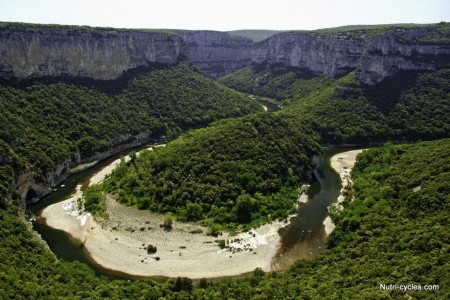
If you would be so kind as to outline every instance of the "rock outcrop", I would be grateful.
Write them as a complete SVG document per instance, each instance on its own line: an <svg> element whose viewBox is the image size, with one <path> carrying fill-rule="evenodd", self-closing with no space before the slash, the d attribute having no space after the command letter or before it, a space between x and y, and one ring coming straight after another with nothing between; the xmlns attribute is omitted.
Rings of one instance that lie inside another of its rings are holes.
<svg viewBox="0 0 450 300"><path fill-rule="evenodd" d="M430 70L450 66L450 44L445 42L425 43L420 39L432 35L434 29L429 28L391 29L371 37L367 36L367 31L355 32L340 32L327 34L318 32L303 33L287 32L277 34L259 43L254 43L251 39L230 35L224 32L204 31L147 31L66 26L26 25L18 25L2 23L0 27L0 79L8 81L18 81L49 76L54 77L63 76L88 78L98 80L113 80L119 78L126 72L155 64L172 65L183 63L193 64L210 78L217 78L247 66L252 65L277 71L293 70L299 74L338 77L356 69L359 80L363 83L372 85L402 70ZM150 137L145 133L135 136L125 136L119 138L111 150L82 159L77 153L72 153L72 159L65 161L46 174L45 183L36 182L31 171L25 171L20 174L15 183L19 195L28 202L32 202L51 192L51 188L69 175L69 169L77 165L103 159L123 150L149 142Z"/></svg>
<svg viewBox="0 0 450 300"><path fill-rule="evenodd" d="M225 32L207 31L184 31L179 34L184 41L184 45L182 51L186 58L191 62L205 74L209 77L216 79L222 76L240 69L250 64L252 59L252 50L255 46L252 40L247 38L236 36L232 36Z"/></svg>
<svg viewBox="0 0 450 300"><path fill-rule="evenodd" d="M178 63L180 51L183 42L179 36L162 33L128 32L109 30L102 31L70 28L53 28L40 27L36 28L0 28L0 77L7 79L16 79L33 78L47 76L68 76L85 77L102 80L116 79L125 72L138 67L144 67L153 63L168 64L174 64Z"/></svg>
<svg viewBox="0 0 450 300"><path fill-rule="evenodd" d="M63 76L84 77L103 80L113 80L121 76L124 72L156 63L161 64L191 63L211 78L217 78L251 64L268 67L274 70L293 69L297 72L313 75L341 76L357 68L359 80L367 84L374 84L389 76L393 75L399 70L433 70L443 65L449 65L450 57L450 45L444 43L426 44L419 41L422 37L434 34L431 28L392 29L369 38L366 31L325 34L316 32L305 33L287 32L277 34L259 43L254 43L251 39L213 31L187 31L161 32L89 28L64 26L58 27L48 27L44 25L28 26L11 26L0 27L0 78L17 80L47 76Z"/></svg>
<svg viewBox="0 0 450 300"><path fill-rule="evenodd" d="M400 70L434 70L443 64L450 65L450 45L442 44L426 44L413 42L430 32L424 29L397 29L389 31L374 38L365 40L362 36L354 37L344 34L336 34L326 35L299 33L281 33L261 43L254 51L252 58L253 63L268 66L273 69L293 68L300 72L309 73L316 76L325 75L332 77L344 75L352 70L358 69L358 77L362 83L371 85L379 82L385 78L393 75Z"/></svg>
<svg viewBox="0 0 450 300"><path fill-rule="evenodd" d="M15 189L22 200L23 200L24 204L28 204L36 202L43 197L51 193L53 187L60 183L73 173L69 169L81 164L85 164L92 166L91 162L95 162L100 161L125 150L147 144L151 142L156 142L163 141L164 138L155 139L150 136L148 132L143 132L134 136L128 134L118 138L113 142L115 146L105 152L95 153L89 157L81 158L78 152L71 155L73 159L68 159L56 166L45 174L46 177L44 182L37 181L32 171L26 170L19 175L15 183Z"/></svg>

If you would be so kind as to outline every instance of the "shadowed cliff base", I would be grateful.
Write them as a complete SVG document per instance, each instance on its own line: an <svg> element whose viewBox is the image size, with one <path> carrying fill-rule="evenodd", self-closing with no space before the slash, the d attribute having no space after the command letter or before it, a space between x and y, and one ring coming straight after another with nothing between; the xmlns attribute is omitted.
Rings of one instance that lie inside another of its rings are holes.
<svg viewBox="0 0 450 300"><path fill-rule="evenodd" d="M128 85L129 81L141 75L147 74L157 70L164 70L176 66L172 64L150 63L146 66L140 66L126 71L116 79L106 80L95 79L84 76L72 76L68 75L64 76L49 76L26 78L25 79L14 77L7 79L0 77L0 86L10 86L15 88L22 89L38 84L43 84L47 85L59 83L67 84L71 84L82 87L93 88L103 93L110 95L114 95L120 93ZM197 69L191 67L192 71Z"/></svg>

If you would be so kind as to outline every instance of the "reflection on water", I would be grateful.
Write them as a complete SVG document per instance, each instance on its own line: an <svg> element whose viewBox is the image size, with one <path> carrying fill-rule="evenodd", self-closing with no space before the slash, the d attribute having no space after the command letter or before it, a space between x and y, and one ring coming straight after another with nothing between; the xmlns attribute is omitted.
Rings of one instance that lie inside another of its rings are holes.
<svg viewBox="0 0 450 300"><path fill-rule="evenodd" d="M285 270L300 259L310 258L324 249L326 236L324 229L323 222L327 215L327 207L337 199L341 187L339 175L331 169L329 159L335 154L346 150L331 150L326 152L324 160L315 173L316 180L308 190L308 202L300 204L298 215L292 218L290 223L287 227L280 229L282 245L271 266L275 270ZM29 213L37 216L37 220L33 223L33 227L47 243L52 251L58 258L70 261L76 260L87 263L98 273L116 277L124 277L133 278L132 276L105 269L91 260L89 255L83 247L67 233L47 227L43 219L39 217L41 211L47 206L67 199L75 190L77 184L82 184L83 188L87 186L90 177L117 158L127 153L121 153L102 162L90 169L70 177L59 186L56 191L39 202L28 207Z"/></svg>
<svg viewBox="0 0 450 300"><path fill-rule="evenodd" d="M267 108L267 112L275 112L280 110L282 108L273 102L269 101L259 97L255 99L259 102L259 103L263 105Z"/></svg>
<svg viewBox="0 0 450 300"><path fill-rule="evenodd" d="M44 219L40 215L43 209L50 205L60 202L69 198L76 190L76 185L81 184L83 190L88 186L90 178L104 167L110 164L110 163L131 151L147 148L149 146L141 147L127 150L100 162L91 168L71 176L56 187L56 191L38 202L27 207L27 214L30 216L36 216L36 220L33 223L33 228L42 238L47 244L53 253L60 259L68 261L79 261L89 264L97 273L114 277L125 277L117 272L105 269L94 262L78 240L72 238L70 234L60 230L56 230L47 226Z"/></svg>
<svg viewBox="0 0 450 300"><path fill-rule="evenodd" d="M284 270L291 266L298 260L311 258L323 250L326 245L326 234L324 228L323 222L327 215L327 207L335 201L339 195L341 186L339 175L330 167L330 157L344 150L330 150L325 153L324 160L314 174L316 179L311 185L307 193L308 199L308 203L301 203L295 217L291 218L289 225L279 230L281 237L282 244L280 249L272 263L273 270Z"/></svg>

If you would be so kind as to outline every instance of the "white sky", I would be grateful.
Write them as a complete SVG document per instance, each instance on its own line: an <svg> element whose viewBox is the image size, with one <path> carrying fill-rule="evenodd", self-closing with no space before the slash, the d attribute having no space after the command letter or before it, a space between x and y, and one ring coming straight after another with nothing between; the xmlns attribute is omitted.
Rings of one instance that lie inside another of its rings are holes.
<svg viewBox="0 0 450 300"><path fill-rule="evenodd" d="M102 26L128 28L208 29L213 30L258 29L313 29L360 24L419 23L436 23L442 21L450 21L450 0L276 0L272 1L260 0L162 0L158 1L148 0L128 0L124 1L108 0L0 0L0 21L10 21L36 23Z"/></svg>

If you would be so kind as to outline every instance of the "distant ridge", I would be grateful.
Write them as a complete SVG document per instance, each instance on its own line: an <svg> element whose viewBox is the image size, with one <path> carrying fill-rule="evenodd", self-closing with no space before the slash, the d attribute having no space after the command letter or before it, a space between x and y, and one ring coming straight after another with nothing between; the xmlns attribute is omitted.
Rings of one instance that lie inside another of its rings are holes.
<svg viewBox="0 0 450 300"><path fill-rule="evenodd" d="M268 38L276 34L283 32L284 31L278 30L235 30L233 31L226 31L232 36L239 36L249 38L253 40L255 42L259 42Z"/></svg>

